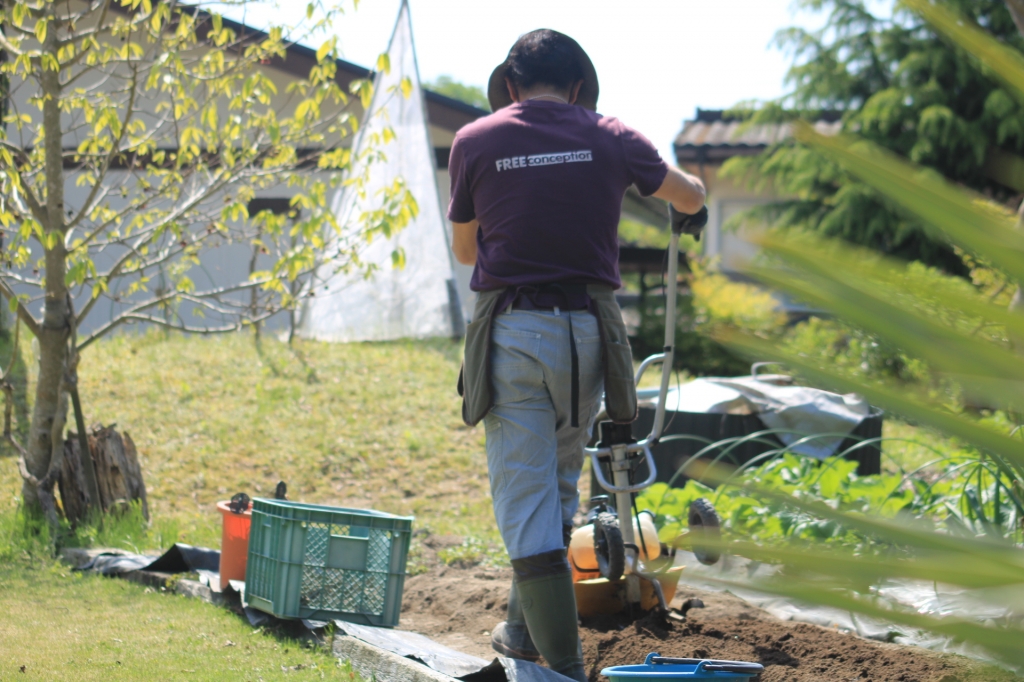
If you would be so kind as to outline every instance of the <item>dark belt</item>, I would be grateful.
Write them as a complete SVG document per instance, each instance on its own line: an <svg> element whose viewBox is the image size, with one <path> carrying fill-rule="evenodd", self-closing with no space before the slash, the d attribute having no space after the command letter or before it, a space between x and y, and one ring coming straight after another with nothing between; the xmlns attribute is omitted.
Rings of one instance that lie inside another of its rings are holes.
<svg viewBox="0 0 1024 682"><path fill-rule="evenodd" d="M569 283L551 283L542 285L522 286L510 290L511 302L507 303L512 309L553 311L554 310L577 311L586 310L597 316L585 284ZM578 420L579 402L579 362L571 315L568 315L569 336L571 361L571 426L575 428L579 426Z"/></svg>
<svg viewBox="0 0 1024 682"><path fill-rule="evenodd" d="M570 307L559 304L546 305L542 303L538 303L528 296L521 295L512 301L511 308L515 310L536 311L553 311L557 309L561 311L578 311L589 310L589 305L581 305Z"/></svg>

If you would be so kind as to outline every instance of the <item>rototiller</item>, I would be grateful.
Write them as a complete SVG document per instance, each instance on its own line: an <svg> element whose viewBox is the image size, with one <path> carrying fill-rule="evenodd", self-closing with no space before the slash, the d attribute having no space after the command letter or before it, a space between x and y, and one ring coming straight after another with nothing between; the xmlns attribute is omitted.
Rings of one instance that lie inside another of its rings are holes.
<svg viewBox="0 0 1024 682"><path fill-rule="evenodd" d="M578 606L582 615L613 611L638 605L645 609L656 604L664 614L668 610L664 586L670 585L673 593L678 577L668 557L659 559L662 549L652 515L636 511L635 495L655 482L657 471L651 449L660 441L665 421L666 403L674 359L679 240L682 233L698 238L708 219L706 206L694 215L680 214L669 204L671 234L667 267L664 352L647 357L640 365L634 378L638 387L647 369L658 363L663 367L653 428L648 436L639 441L633 437L631 425L604 421L599 424L600 439L595 447L587 448L598 483L614 497L614 506L607 495L593 497L587 524L574 532L569 552L577 587ZM692 502L688 516L688 543L700 562L710 565L718 561L719 518L710 502L702 498ZM633 478L642 462L646 462L648 477L637 483ZM650 568L655 559L663 566L657 570ZM709 540L710 547L703 547L700 540ZM610 471L611 481L605 475L605 467ZM621 522L633 516L632 522Z"/></svg>

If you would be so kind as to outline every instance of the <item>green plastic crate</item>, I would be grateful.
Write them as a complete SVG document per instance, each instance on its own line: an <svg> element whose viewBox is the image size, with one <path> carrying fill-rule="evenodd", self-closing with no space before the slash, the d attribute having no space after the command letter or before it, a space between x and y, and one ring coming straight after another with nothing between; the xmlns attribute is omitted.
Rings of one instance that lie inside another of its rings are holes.
<svg viewBox="0 0 1024 682"><path fill-rule="evenodd" d="M336 619L365 625L393 627L399 622L407 556L413 517L402 517L371 510L351 509L258 498L253 503L246 575L246 598L250 606L281 618Z"/></svg>

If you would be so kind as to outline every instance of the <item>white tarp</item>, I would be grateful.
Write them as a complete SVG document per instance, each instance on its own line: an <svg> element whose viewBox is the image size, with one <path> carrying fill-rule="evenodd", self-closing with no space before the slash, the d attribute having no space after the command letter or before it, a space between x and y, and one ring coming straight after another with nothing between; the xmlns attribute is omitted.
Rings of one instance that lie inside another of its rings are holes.
<svg viewBox="0 0 1024 682"><path fill-rule="evenodd" d="M354 147L355 159L374 136L390 125L397 137L382 148L387 160L373 162L364 198L343 187L336 196L334 209L340 224L354 226L363 211L372 210L380 200L379 191L400 175L420 206L418 215L406 228L389 239L376 238L360 256L362 261L376 264L379 269L367 280L358 274L336 273L337 266L329 262L319 268L314 296L305 300L299 334L307 338L338 342L462 335L463 319L455 287L452 258L438 195L434 154L426 122L425 108L415 54L408 3L402 3L388 50L390 71L376 74L373 100ZM404 251L406 263L403 269L392 268L392 254L398 247ZM400 85L407 77L412 87L408 97L402 95Z"/></svg>
<svg viewBox="0 0 1024 682"><path fill-rule="evenodd" d="M700 378L672 389L666 395L666 411L729 414L756 414L768 428L798 432L776 434L785 445L790 445L801 439L804 434L841 434L834 437L815 439L797 445L792 449L795 453L818 458L833 456L845 437L871 414L871 408L862 397L852 394L842 395L808 387L780 385L753 377L736 377L732 378Z"/></svg>

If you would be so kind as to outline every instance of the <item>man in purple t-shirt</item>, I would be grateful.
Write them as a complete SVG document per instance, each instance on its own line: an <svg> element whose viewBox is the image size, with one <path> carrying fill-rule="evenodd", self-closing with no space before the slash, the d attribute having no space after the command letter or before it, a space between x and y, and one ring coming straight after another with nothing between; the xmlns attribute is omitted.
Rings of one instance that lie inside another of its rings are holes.
<svg viewBox="0 0 1024 682"><path fill-rule="evenodd" d="M489 325L489 344L483 365L489 372L490 404L484 417L488 463L495 517L515 571L506 621L492 630L492 646L503 655L535 660L543 656L551 668L575 680L586 680L579 641L573 585L564 547L578 503L577 487L582 461L607 377L608 331L601 326L621 325L621 319L596 319L593 295L615 303L610 291L619 288L617 229L624 192L632 184L642 193L670 201L680 213L697 214L705 201L701 181L667 165L647 138L618 120L595 113L599 86L591 60L575 41L559 32L541 29L521 36L491 76L488 94L494 113L460 129L453 145L449 164L452 186L448 215L453 224L453 250L459 262L475 265L471 287L481 293L474 325ZM465 372L471 371L469 337ZM480 377L465 376L469 385Z"/></svg>

